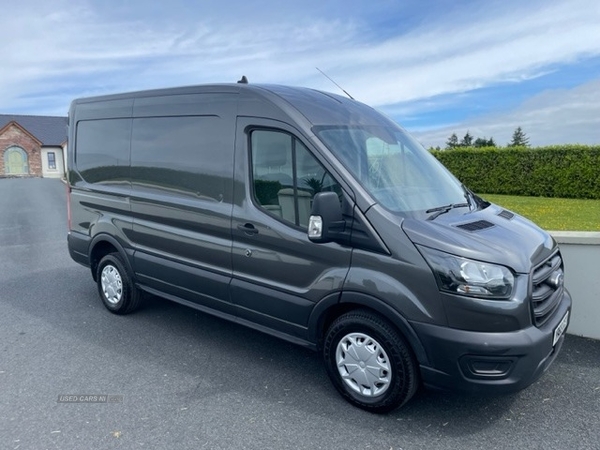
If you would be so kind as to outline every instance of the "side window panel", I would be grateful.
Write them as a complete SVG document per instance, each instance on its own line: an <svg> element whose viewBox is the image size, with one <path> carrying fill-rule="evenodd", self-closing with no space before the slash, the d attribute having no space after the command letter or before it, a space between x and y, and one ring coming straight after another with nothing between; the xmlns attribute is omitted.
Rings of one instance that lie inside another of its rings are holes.
<svg viewBox="0 0 600 450"><path fill-rule="evenodd" d="M278 193L284 189L293 188L292 145L292 137L288 134L270 131L254 130L251 135L252 161L254 196L259 205L277 215L282 216ZM295 218L291 217L290 221L295 222Z"/></svg>
<svg viewBox="0 0 600 450"><path fill-rule="evenodd" d="M340 188L331 176L300 141L288 133L270 130L254 130L251 134L251 151L253 190L254 200L261 208L293 225L307 228L312 204L312 200L317 193L325 190L340 192Z"/></svg>
<svg viewBox="0 0 600 450"><path fill-rule="evenodd" d="M77 168L86 181L92 183L116 183L123 182L129 178L130 141L131 129L131 119L106 119L102 120L79 121L77 125L75 156Z"/></svg>
<svg viewBox="0 0 600 450"><path fill-rule="evenodd" d="M164 193L186 194L213 201L220 201L224 199L225 182L223 178L224 168L232 165L232 152L224 148L220 136L224 135L222 119L215 116L190 116L179 117L135 118L133 125L131 159L131 177L135 190L158 190Z"/></svg>

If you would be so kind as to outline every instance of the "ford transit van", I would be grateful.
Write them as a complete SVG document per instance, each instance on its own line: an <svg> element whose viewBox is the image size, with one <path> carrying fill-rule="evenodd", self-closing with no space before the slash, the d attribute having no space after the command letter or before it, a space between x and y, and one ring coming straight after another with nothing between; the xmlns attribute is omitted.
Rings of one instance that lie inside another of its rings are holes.
<svg viewBox="0 0 600 450"><path fill-rule="evenodd" d="M319 351L335 388L350 402L372 412L387 412L406 403L421 385L433 388L499 393L523 389L542 375L559 353L569 321L571 298L564 286L562 255L553 238L528 220L476 196L395 123L368 106L348 98L316 90L270 85L222 84L148 91L74 100L70 106L68 167L69 213L68 249L74 261L90 268L104 306L115 315L129 313L139 305L143 293L150 293Z"/></svg>

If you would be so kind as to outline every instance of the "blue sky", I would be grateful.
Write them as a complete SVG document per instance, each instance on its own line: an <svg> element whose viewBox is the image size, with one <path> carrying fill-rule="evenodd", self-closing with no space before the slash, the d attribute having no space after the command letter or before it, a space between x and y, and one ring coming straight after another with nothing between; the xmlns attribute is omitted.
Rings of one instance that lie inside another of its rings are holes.
<svg viewBox="0 0 600 450"><path fill-rule="evenodd" d="M356 98L379 109L410 130L426 147L443 145L453 131L461 138L467 131L477 137L493 137L498 144L506 144L517 126L523 127L533 145L572 143L600 144L600 2L596 0L446 0L318 1L288 2L269 0L248 1L228 0L212 1L172 0L162 3L138 0L22 0L11 5L0 18L0 113L66 115L70 101L76 97L160 87L219 82L234 82L244 73L252 83L276 83L305 86L339 93L338 89L315 69L319 67Z"/></svg>

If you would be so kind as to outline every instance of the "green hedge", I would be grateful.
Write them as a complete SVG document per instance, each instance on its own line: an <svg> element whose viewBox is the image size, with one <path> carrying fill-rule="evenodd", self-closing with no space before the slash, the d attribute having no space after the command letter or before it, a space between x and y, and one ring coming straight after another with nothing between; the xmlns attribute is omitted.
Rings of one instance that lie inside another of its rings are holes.
<svg viewBox="0 0 600 450"><path fill-rule="evenodd" d="M591 199L600 199L600 146L569 145L532 148L515 147L501 148L462 148L451 150L435 150L431 153L450 170L459 179L474 192L494 194Z"/></svg>

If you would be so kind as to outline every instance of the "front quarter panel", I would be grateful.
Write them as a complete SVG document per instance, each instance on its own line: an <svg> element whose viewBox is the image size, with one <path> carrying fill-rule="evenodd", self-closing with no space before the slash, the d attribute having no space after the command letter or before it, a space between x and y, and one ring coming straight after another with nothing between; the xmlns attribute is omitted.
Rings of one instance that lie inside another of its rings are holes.
<svg viewBox="0 0 600 450"><path fill-rule="evenodd" d="M353 252L352 265L344 285L344 291L359 292L378 298L395 310L408 320L427 323L446 324L446 317L434 277L426 265L418 265L398 260L390 256L359 250ZM417 253L418 261L423 259Z"/></svg>

